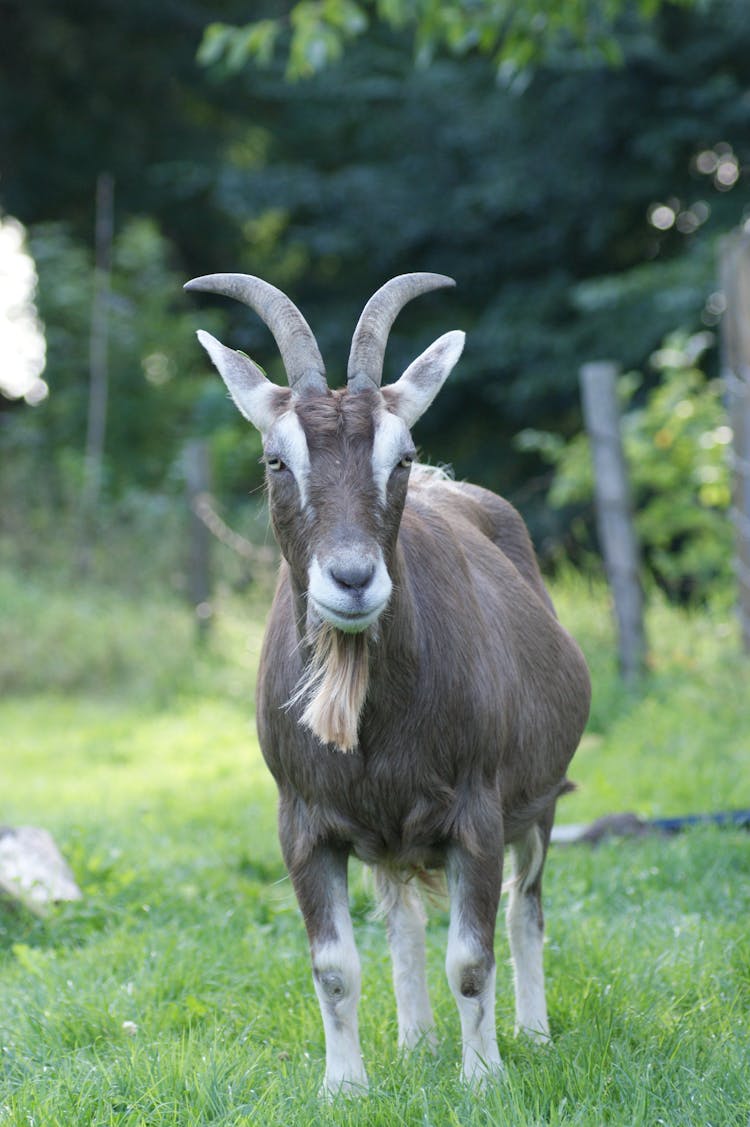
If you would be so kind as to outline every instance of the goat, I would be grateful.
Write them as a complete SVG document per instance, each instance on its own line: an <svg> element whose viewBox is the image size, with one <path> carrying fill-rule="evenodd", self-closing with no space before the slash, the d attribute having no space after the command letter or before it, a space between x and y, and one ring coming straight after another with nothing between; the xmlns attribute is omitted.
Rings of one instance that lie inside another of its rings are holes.
<svg viewBox="0 0 750 1127"><path fill-rule="evenodd" d="M329 390L317 342L299 310L285 294L257 277L222 273L192 280L185 288L231 296L253 308L275 335L290 387L274 385L251 360L202 331L197 334L241 412L261 432L272 525L283 557L258 669L257 720L262 752L278 786L280 843L307 930L326 1043L324 1094L361 1092L368 1082L360 1051L357 1014L361 976L348 903L347 870L350 853L373 867L392 957L400 1048L435 1042L425 975L425 915L414 877L427 881L444 869L451 904L445 971L461 1017L463 1080L480 1084L503 1070L496 1041L494 935L502 882L504 846L510 845L516 862L506 917L515 978L516 1028L542 1041L550 1038L543 975L541 881L557 797L571 787L565 774L589 714L589 674L580 650L555 617L523 519L508 502L489 491L417 469L410 429L430 404L463 351L464 333L451 331L429 346L392 385L380 388L387 336L400 309L417 295L456 283L443 275L416 273L392 278L368 300L352 340L346 389Z"/></svg>

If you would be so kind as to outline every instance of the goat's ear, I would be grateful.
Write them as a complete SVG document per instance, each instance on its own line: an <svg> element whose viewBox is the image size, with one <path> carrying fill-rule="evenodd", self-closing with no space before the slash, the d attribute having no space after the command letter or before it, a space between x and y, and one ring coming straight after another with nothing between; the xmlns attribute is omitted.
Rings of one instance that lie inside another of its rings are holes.
<svg viewBox="0 0 750 1127"><path fill-rule="evenodd" d="M403 420L410 429L431 404L462 353L466 334L460 331L453 331L442 336L420 355L394 384L384 387L382 393L391 410Z"/></svg>
<svg viewBox="0 0 750 1127"><path fill-rule="evenodd" d="M223 345L210 334L202 330L197 331L198 340L207 352L223 379L237 408L263 435L268 431L278 416L282 401L288 397L288 392L271 382L257 365L245 355Z"/></svg>

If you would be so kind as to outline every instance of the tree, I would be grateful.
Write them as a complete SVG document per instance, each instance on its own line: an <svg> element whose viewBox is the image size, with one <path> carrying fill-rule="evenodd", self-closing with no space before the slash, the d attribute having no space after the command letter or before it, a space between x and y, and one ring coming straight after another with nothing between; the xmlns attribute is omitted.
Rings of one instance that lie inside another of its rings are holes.
<svg viewBox="0 0 750 1127"><path fill-rule="evenodd" d="M691 6L696 0L543 0L393 0L299 0L281 15L272 15L238 27L216 21L207 27L201 48L201 60L210 65L221 61L228 71L238 71L250 61L268 66L278 48L286 57L286 74L293 79L308 77L341 58L347 45L382 25L399 32L408 32L413 38L415 58L421 65L431 61L441 49L462 56L475 51L490 58L504 80L513 81L533 64L556 61L566 55L599 63L622 64L623 55L616 28L621 17L634 15L645 21L667 6Z"/></svg>
<svg viewBox="0 0 750 1127"><path fill-rule="evenodd" d="M456 276L458 289L410 304L395 325L385 365L388 378L446 328L468 329L466 357L416 435L428 458L451 458L458 473L508 492L532 519L539 538L560 536L538 501L547 489L540 460L513 447L513 436L528 426L569 435L578 428L577 371L582 360L609 355L627 368L640 367L669 331L718 318L712 240L739 220L750 201L745 93L750 83L750 33L743 0L714 0L706 10L663 5L651 24L626 20L616 30L623 63L581 65L578 52L545 56L514 86L497 85L495 60L473 49L458 58L441 51L429 67L413 67L414 26L398 31L380 19L348 43L339 63L301 83L287 83L281 45L265 69L245 66L232 75L195 64L195 52L208 19L242 20L247 0L200 0L154 9L143 0L109 0L108 19L80 0L38 0L33 13L18 0L1 0L7 33L0 41L0 141L8 157L0 187L1 203L28 225L40 278L39 308L47 326L49 399L33 418L36 430L55 437L71 474L82 442L90 257L95 179L104 165L117 175L116 234L144 250L138 268L114 278L112 487L169 488L172 454L197 425L213 431L222 469L218 482L244 496L258 471L240 421L224 415L221 390L193 343L191 326L221 316L227 341L255 356L276 379L284 379L269 333L246 308L207 298L197 305L181 293L181 281L194 274L231 269L260 274L288 291L314 327L334 383L342 377L349 340L364 301L389 275L429 268ZM266 0L265 14L278 15L278 0Z"/></svg>
<svg viewBox="0 0 750 1127"><path fill-rule="evenodd" d="M491 62L476 55L458 60L441 57L425 70L411 68L408 42L379 28L350 47L339 63L301 85L281 82L278 62L265 74L246 68L227 83L253 107L253 133L265 133L265 159L241 168L224 165L216 190L243 226L245 240L235 264L288 287L316 329L335 378L361 303L386 276L412 269L435 269L457 277L457 292L416 303L396 323L387 364L394 373L436 332L455 326L469 330L467 351L454 378L417 434L433 458L449 452L457 471L518 496L527 510L533 501L527 481L540 467L513 449L512 436L535 419L568 434L578 427L577 372L581 360L608 355L627 368L639 366L676 325L699 328L704 317L713 321L713 237L737 221L750 194L741 170L750 157L741 123L742 100L749 76L750 40L735 5L723 3L706 15L669 9L650 30L622 34L622 67L539 66L522 92L497 89ZM260 337L246 314L234 323L241 347L255 353Z"/></svg>
<svg viewBox="0 0 750 1127"><path fill-rule="evenodd" d="M672 333L650 359L651 385L646 392L642 373L629 371L618 380L618 395L623 413L622 434L636 511L635 524L648 575L674 600L702 602L732 590L732 523L727 519L731 496L727 448L731 438L720 380L707 380L704 369L707 355L716 343L713 335L705 331L692 335ZM556 469L548 500L554 507L565 509L568 531L565 554L579 559L591 550L591 508L595 492L590 442L583 432L565 443L558 434L526 430L517 437L518 445L538 451Z"/></svg>
<svg viewBox="0 0 750 1127"><path fill-rule="evenodd" d="M156 215L165 234L198 258L206 241L223 241L230 248L235 236L230 223L212 207L212 178L225 148L244 126L244 114L234 104L231 91L197 66L195 57L204 27L211 18L237 19L247 10L245 0L191 0L187 3L154 4L147 0L113 0L94 6L83 0L0 0L0 150L3 161L0 195L3 210L27 224L64 221L73 236L88 242L92 238L95 183L103 169L113 173L117 186L116 224L133 215Z"/></svg>

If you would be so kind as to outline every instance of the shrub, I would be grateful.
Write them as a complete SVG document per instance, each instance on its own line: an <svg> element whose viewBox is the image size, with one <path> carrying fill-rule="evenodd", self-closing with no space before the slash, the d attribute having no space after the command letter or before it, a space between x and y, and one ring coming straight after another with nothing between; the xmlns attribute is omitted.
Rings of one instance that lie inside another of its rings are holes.
<svg viewBox="0 0 750 1127"><path fill-rule="evenodd" d="M659 377L655 385L646 390L643 376L635 371L621 376L618 387L621 399L623 444L630 473L636 524L647 572L670 597L679 601L703 601L720 589L727 590L731 581L732 529L727 515L731 499L727 450L732 437L722 400L722 381L708 378L699 364L713 341L711 333L674 333L650 360ZM535 450L556 468L548 499L552 506L571 510L570 533L579 554L590 544L594 484L588 437L582 432L568 442L556 435L524 430L517 440L522 449Z"/></svg>

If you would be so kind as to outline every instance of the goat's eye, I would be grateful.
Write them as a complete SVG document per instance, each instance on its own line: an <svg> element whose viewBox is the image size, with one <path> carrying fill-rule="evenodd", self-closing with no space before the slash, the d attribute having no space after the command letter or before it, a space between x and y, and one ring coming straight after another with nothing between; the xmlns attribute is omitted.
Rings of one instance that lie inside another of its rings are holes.
<svg viewBox="0 0 750 1127"><path fill-rule="evenodd" d="M279 472L285 468L285 464L277 455L269 455L265 457L265 462L268 469L273 472Z"/></svg>
<svg viewBox="0 0 750 1127"><path fill-rule="evenodd" d="M414 459L414 455L408 454L402 457L398 463L399 467L406 469L410 468L412 466Z"/></svg>

